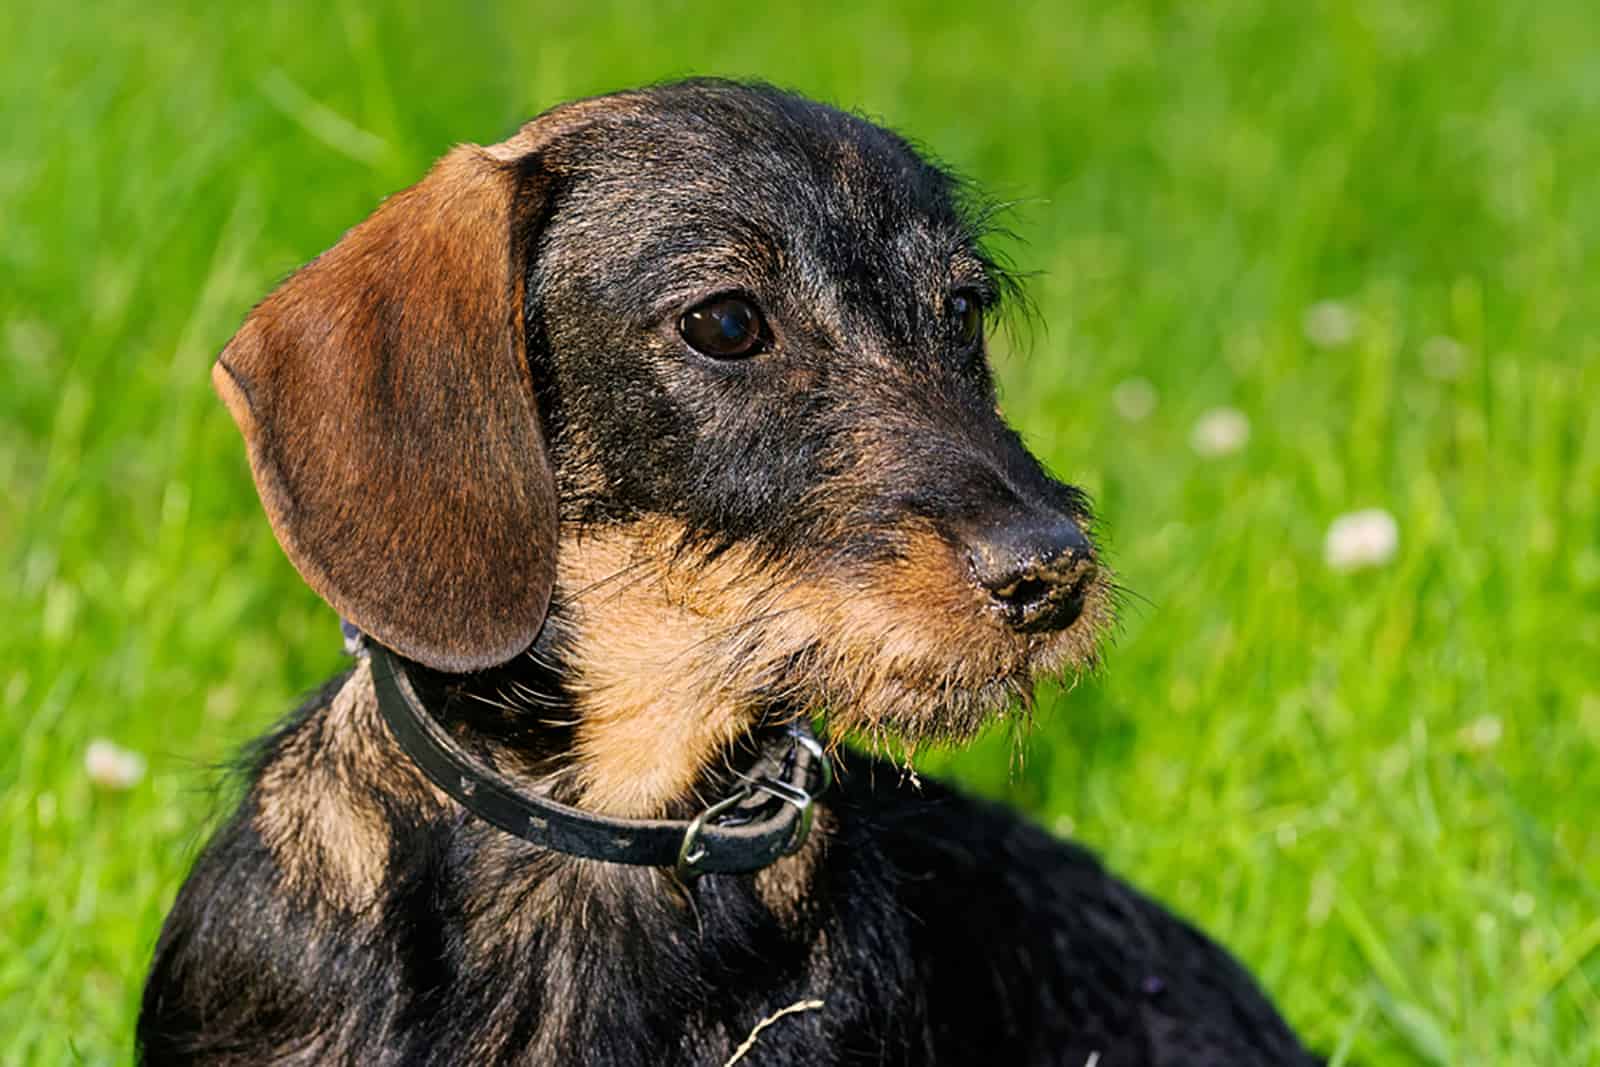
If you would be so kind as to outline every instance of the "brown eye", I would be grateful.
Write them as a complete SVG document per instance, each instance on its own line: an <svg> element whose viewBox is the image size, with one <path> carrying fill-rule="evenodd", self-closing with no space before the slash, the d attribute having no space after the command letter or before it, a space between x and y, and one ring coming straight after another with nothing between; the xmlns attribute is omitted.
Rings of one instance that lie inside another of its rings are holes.
<svg viewBox="0 0 1600 1067"><path fill-rule="evenodd" d="M763 342L763 321L759 311L751 301L739 295L723 294L712 298L692 308L683 315L679 323L679 332L684 341L701 354L718 359L734 359L749 356L760 350Z"/></svg>
<svg viewBox="0 0 1600 1067"><path fill-rule="evenodd" d="M978 344L982 337L983 329L981 300L972 290L958 290L951 294L949 302L949 314L953 322L956 334L963 348L970 350Z"/></svg>

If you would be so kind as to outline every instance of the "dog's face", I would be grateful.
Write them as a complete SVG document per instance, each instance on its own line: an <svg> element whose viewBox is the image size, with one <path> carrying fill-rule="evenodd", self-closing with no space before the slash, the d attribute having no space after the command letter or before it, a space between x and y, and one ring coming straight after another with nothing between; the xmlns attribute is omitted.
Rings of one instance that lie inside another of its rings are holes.
<svg viewBox="0 0 1600 1067"><path fill-rule="evenodd" d="M547 361L552 395L545 408L564 519L573 579L610 604L608 630L623 626L640 590L663 574L690 621L648 618L646 626L683 631L681 651L757 703L781 697L907 731L966 731L1041 673L1086 657L1105 611L1104 583L1081 531L1088 520L1083 495L1049 477L997 414L982 328L1007 288L957 201L955 184L896 136L853 116L777 93L694 86L657 92L648 108L611 113L567 141L551 161L560 177L531 273L532 351Z"/></svg>
<svg viewBox="0 0 1600 1067"><path fill-rule="evenodd" d="M983 335L1007 283L983 252L954 182L894 135L860 119L767 88L694 82L578 103L547 114L502 146L458 152L264 303L219 361L218 382L251 442L252 462L280 539L316 589L380 640L429 665L460 671L503 661L533 641L562 663L599 736L635 733L642 761L668 704L712 721L708 736L732 737L764 707L825 708L852 725L922 734L965 734L1044 674L1087 661L1109 613L1106 576L1088 539L1084 496L1049 477L997 414Z"/></svg>

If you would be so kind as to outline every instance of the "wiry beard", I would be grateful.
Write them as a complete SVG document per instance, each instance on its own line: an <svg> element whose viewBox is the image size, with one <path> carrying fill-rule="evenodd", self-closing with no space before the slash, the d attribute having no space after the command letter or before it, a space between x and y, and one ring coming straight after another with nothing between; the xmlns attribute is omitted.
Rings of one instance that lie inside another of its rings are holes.
<svg viewBox="0 0 1600 1067"><path fill-rule="evenodd" d="M1092 666L1100 637L1114 615L1109 581L1097 575L1075 624L1054 634L1019 634L1007 628L959 570L949 545L931 534L908 534L894 554L870 563L823 558L775 560L736 546L708 552L689 547L679 527L652 522L595 531L564 541L558 554L560 642L578 715L576 749L590 802L633 814L658 809L665 798L691 788L709 760L776 709L791 715L826 712L831 731L895 736L910 742L966 740L1008 708L1029 703L1036 680Z"/></svg>

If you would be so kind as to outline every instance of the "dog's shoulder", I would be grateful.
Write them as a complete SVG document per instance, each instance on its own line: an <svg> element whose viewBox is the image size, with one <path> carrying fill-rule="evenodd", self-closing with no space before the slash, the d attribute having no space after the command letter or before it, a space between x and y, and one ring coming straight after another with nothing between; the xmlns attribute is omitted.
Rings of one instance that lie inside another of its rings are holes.
<svg viewBox="0 0 1600 1067"><path fill-rule="evenodd" d="M839 826L834 848L881 863L899 908L905 913L935 1047L959 1060L962 1048L978 1063L997 1047L1017 1049L1017 1062L1101 1063L1266 1064L1313 1063L1243 967L1196 928L1112 873L1094 852L1080 844L1056 838L1013 811L934 780L913 777L893 765L858 758L849 761L833 801Z"/></svg>
<svg viewBox="0 0 1600 1067"><path fill-rule="evenodd" d="M306 1025L307 1006L333 1003L345 992L387 980L385 968L375 966L365 940L356 934L362 919L356 909L335 910L312 901L327 887L298 884L304 873L285 866L287 852L273 836L284 830L272 820L282 817L274 802L275 778L303 773L309 763L341 757L338 747L327 743L328 724L350 692L350 671L333 678L243 752L234 769L243 786L236 805L199 852L158 937L139 1018L138 1043L142 1062L257 1063L264 1050L273 1049L274 1063L324 1063L332 1041L350 1039L333 1028ZM300 826L297 853L314 845L315 827ZM347 1026L359 1029L366 1021L352 1015Z"/></svg>

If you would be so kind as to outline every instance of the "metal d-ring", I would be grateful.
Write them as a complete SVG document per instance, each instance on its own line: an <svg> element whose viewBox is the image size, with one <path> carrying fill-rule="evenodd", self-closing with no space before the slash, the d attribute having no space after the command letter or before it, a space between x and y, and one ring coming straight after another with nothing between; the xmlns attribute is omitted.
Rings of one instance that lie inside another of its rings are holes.
<svg viewBox="0 0 1600 1067"><path fill-rule="evenodd" d="M797 745L805 749L812 757L818 769L819 783L811 795L818 796L827 792L833 783L833 768L823 746L810 732L801 728L791 729L790 735Z"/></svg>
<svg viewBox="0 0 1600 1067"><path fill-rule="evenodd" d="M733 794L718 801L699 813L689 824L685 831L674 870L678 878L686 884L703 874L695 866L705 858L707 850L698 844L700 835L707 823L721 815L745 799L750 794L746 791Z"/></svg>

